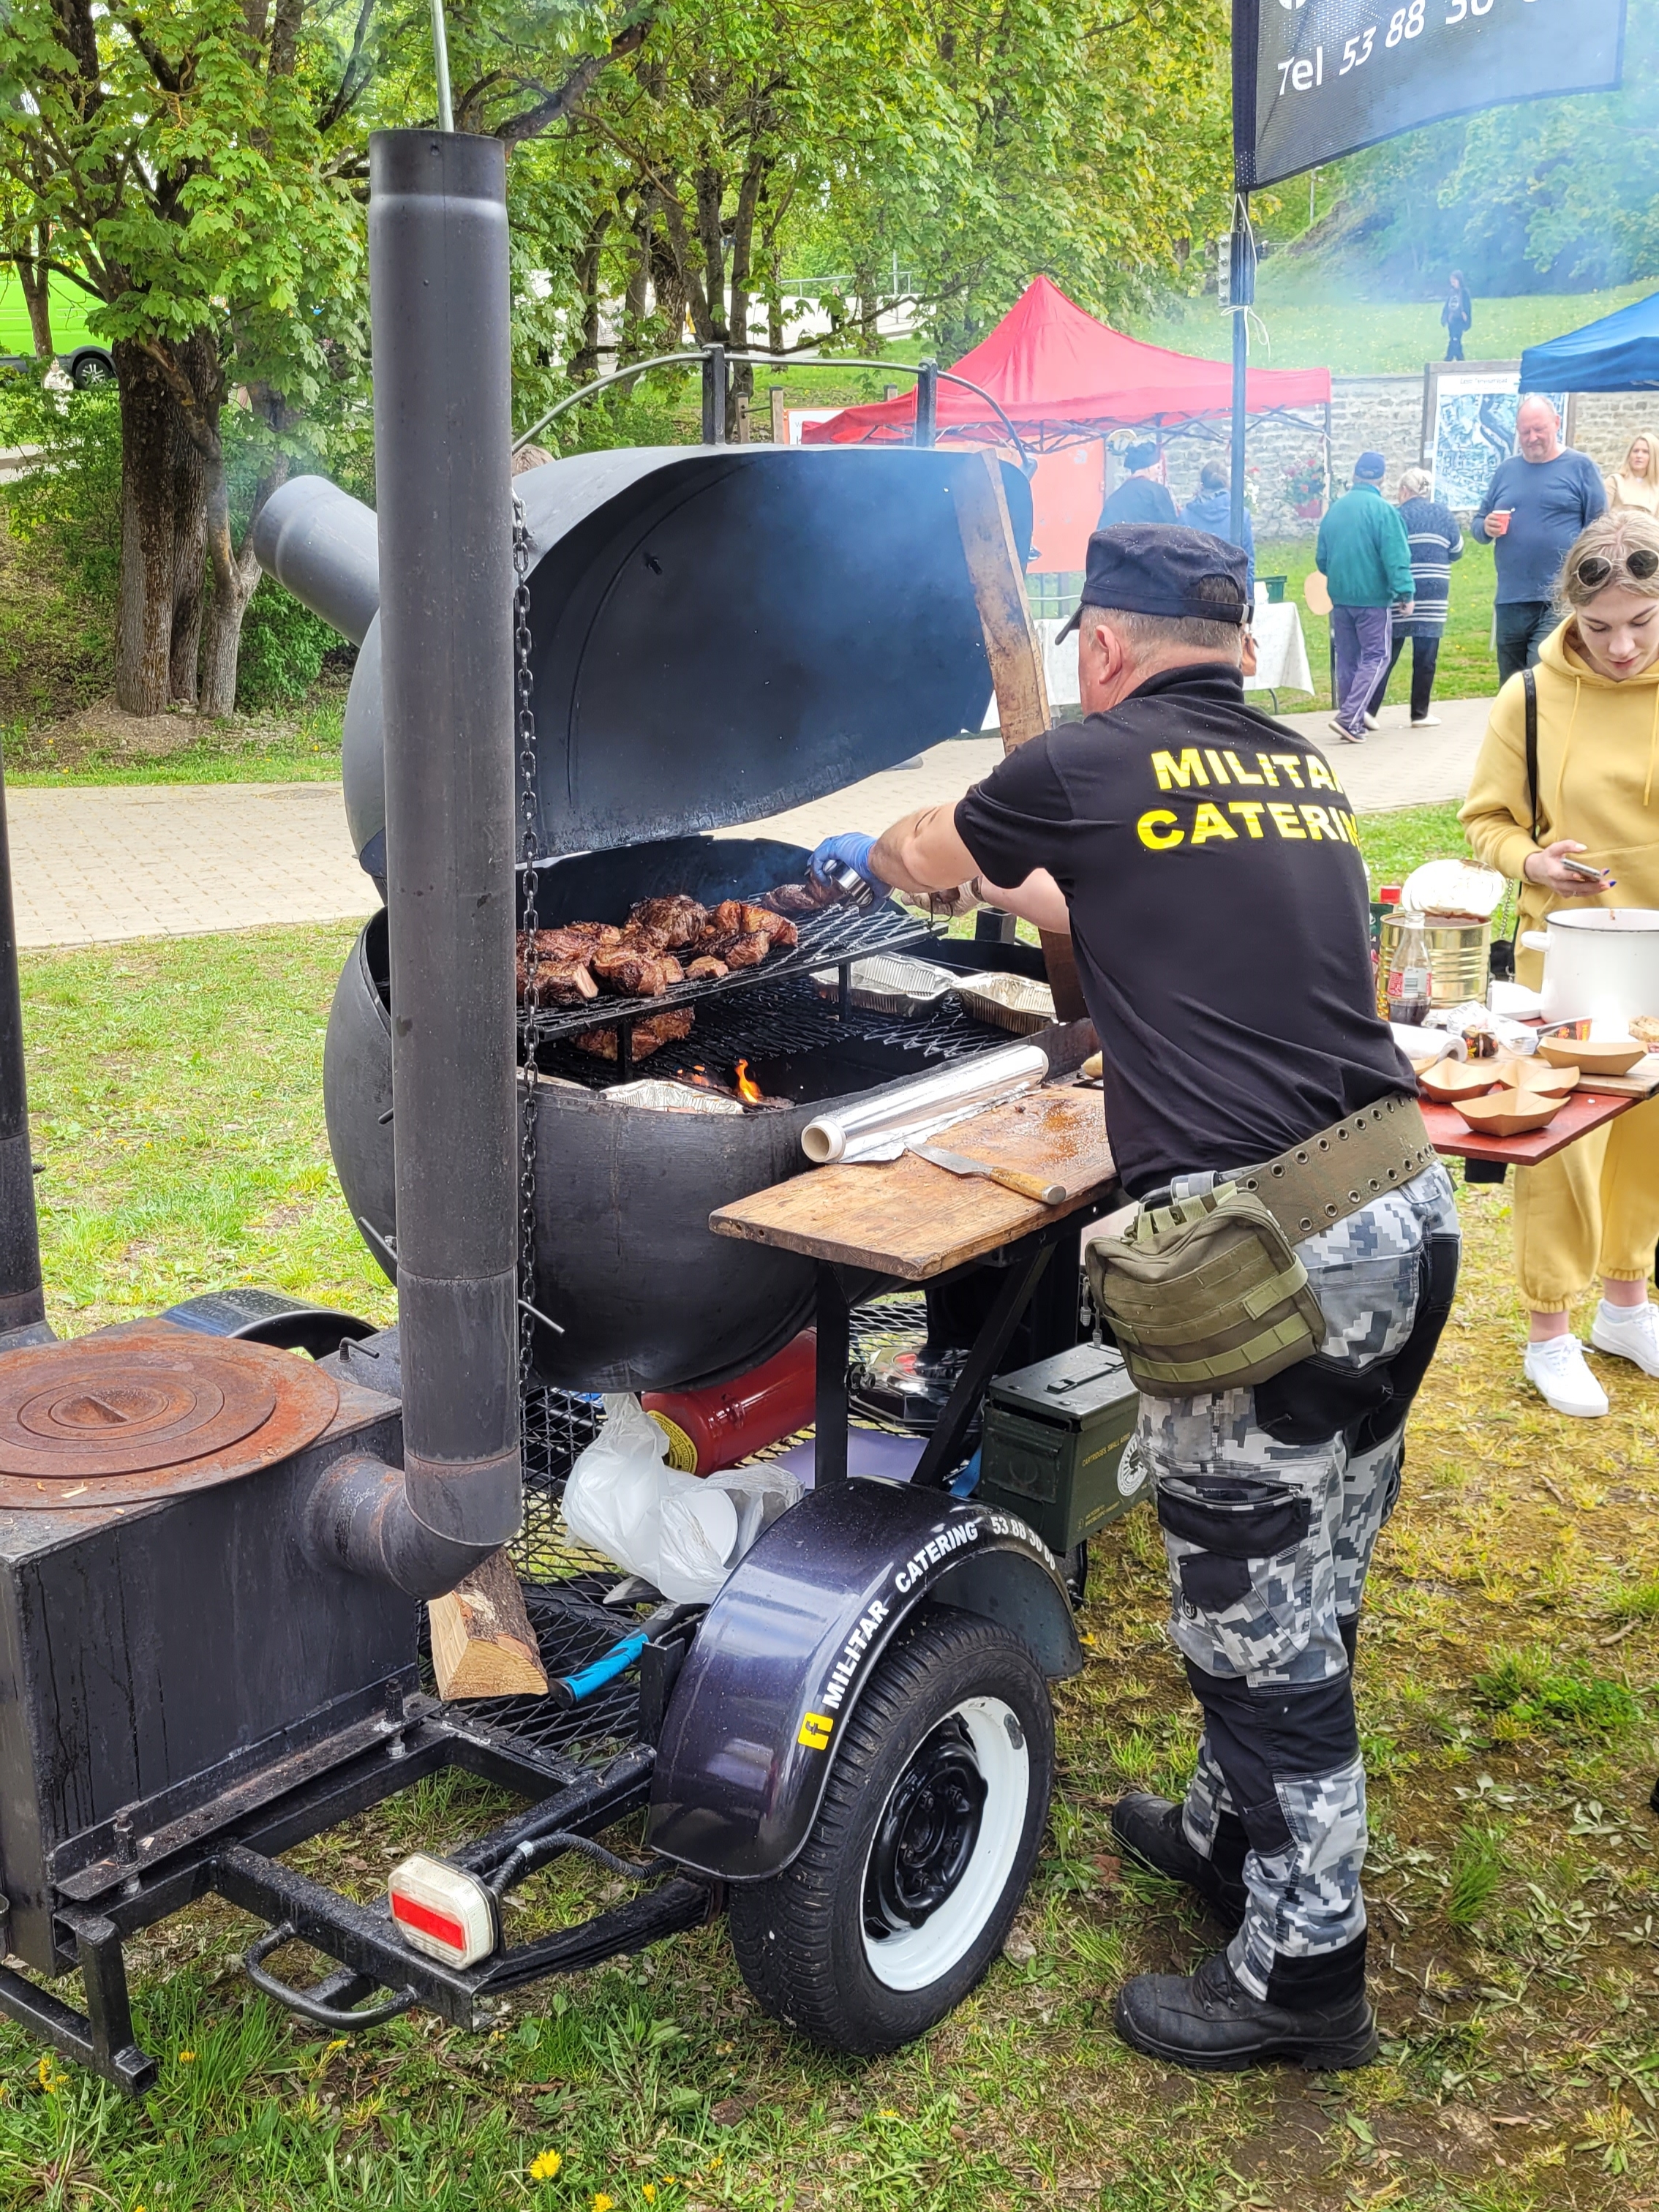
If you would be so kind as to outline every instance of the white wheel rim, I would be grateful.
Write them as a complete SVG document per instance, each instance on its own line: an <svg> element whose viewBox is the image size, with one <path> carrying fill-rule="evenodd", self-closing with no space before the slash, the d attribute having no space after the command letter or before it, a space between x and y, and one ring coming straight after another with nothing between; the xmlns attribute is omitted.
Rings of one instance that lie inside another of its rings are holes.
<svg viewBox="0 0 1659 2212"><path fill-rule="evenodd" d="M950 1896L920 1926L878 1937L861 1929L866 1958L875 1979L893 1990L912 1991L929 1986L951 1972L969 1951L1003 1895L1024 1832L1030 1792L1030 1763L1024 1730L1008 1704L988 1696L964 1700L941 1719L958 1718L966 1727L987 1791L979 1830L968 1863ZM861 1900L870 1869L867 1854L859 1893Z"/></svg>

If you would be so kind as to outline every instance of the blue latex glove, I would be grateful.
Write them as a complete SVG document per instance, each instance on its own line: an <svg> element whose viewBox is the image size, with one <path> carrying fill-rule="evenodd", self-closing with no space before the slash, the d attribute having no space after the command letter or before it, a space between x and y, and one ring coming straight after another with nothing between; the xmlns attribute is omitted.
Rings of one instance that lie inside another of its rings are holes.
<svg viewBox="0 0 1659 2212"><path fill-rule="evenodd" d="M814 873L820 872L830 861L838 861L850 868L867 883L876 884L880 881L867 865L878 839L862 833L848 832L826 838L817 847L811 856L811 867Z"/></svg>

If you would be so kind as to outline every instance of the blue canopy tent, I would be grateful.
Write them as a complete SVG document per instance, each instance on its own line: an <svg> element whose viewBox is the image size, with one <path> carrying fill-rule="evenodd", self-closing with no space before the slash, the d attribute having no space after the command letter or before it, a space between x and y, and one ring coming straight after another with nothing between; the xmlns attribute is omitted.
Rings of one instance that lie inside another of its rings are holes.
<svg viewBox="0 0 1659 2212"><path fill-rule="evenodd" d="M1659 389L1659 294L1655 294L1575 331L1525 349L1521 358L1520 392L1617 392Z"/></svg>

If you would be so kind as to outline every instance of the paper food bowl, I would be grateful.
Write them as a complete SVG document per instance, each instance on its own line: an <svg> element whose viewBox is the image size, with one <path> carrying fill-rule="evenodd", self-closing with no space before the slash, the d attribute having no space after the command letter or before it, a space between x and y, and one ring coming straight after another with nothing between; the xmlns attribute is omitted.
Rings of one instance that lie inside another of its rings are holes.
<svg viewBox="0 0 1659 2212"><path fill-rule="evenodd" d="M1512 1088L1454 1103L1455 1111L1478 1135L1506 1138L1538 1130L1548 1125L1566 1102L1562 1098Z"/></svg>
<svg viewBox="0 0 1659 2212"><path fill-rule="evenodd" d="M1561 1069L1572 1065L1589 1076L1617 1076L1627 1073L1645 1054L1646 1047L1640 1040L1626 1036L1608 1038L1576 1037L1563 1031L1544 1033L1540 1039L1537 1054L1550 1064Z"/></svg>
<svg viewBox="0 0 1659 2212"><path fill-rule="evenodd" d="M1569 1094L1579 1079L1580 1069L1577 1063L1568 1066L1546 1064L1534 1056L1524 1059L1510 1058L1490 1064L1498 1089L1514 1089L1563 1097Z"/></svg>
<svg viewBox="0 0 1659 2212"><path fill-rule="evenodd" d="M1435 1103L1455 1104L1490 1091L1498 1079L1493 1062L1458 1061L1445 1058L1419 1071L1418 1079L1420 1093Z"/></svg>

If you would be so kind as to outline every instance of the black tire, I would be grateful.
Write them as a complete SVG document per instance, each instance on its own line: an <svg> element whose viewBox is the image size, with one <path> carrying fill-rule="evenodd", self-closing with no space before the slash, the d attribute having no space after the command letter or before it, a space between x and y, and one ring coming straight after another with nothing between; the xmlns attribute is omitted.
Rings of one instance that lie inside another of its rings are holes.
<svg viewBox="0 0 1659 2212"><path fill-rule="evenodd" d="M766 2011L823 2047L849 2054L885 2053L916 2039L947 2014L981 1978L1000 1951L1025 1891L1042 1840L1054 1774L1054 1723L1047 1682L1030 1648L1007 1631L976 1615L930 1607L908 1622L881 1659L843 1734L818 1814L801 1853L781 1875L730 1892L730 1926L736 1959L748 1988ZM907 1801L939 1829L932 1783L943 1773L946 1813L956 1812L960 1863L915 1925L891 1923L890 1900L917 1863L898 1849L913 1833L901 1817ZM952 1787L971 1797L975 1772L983 1788L979 1810L964 1813ZM891 1984L914 1973L923 1978L907 1987ZM866 1917L890 1922L878 1935Z"/></svg>
<svg viewBox="0 0 1659 2212"><path fill-rule="evenodd" d="M76 388L81 390L97 388L114 380L116 373L112 362L103 355L88 354L77 359L70 373L70 380Z"/></svg>

